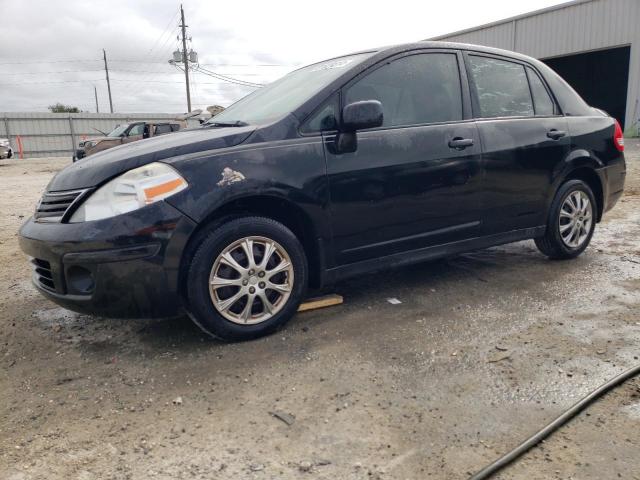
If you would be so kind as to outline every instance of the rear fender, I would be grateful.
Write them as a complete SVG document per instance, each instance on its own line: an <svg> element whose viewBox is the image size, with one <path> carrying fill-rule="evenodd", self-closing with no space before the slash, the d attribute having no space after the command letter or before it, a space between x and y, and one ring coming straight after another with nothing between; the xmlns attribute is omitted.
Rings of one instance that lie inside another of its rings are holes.
<svg viewBox="0 0 640 480"><path fill-rule="evenodd" d="M570 152L554 171L550 191L546 203L547 210L549 210L556 194L561 185L570 179L580 179L585 181L590 187L596 197L598 203L597 214L597 222L601 219L603 207L603 198L604 182L601 171L604 166L602 161L586 149L577 149Z"/></svg>

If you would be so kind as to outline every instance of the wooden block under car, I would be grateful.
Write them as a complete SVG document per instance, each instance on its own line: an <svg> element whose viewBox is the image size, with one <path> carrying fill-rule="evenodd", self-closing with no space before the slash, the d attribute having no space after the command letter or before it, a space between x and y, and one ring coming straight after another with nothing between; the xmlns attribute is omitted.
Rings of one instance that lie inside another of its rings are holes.
<svg viewBox="0 0 640 480"><path fill-rule="evenodd" d="M342 304L343 302L343 296L336 294L324 295L326 296L312 298L307 300L300 305L297 312L300 312L322 308Z"/></svg>

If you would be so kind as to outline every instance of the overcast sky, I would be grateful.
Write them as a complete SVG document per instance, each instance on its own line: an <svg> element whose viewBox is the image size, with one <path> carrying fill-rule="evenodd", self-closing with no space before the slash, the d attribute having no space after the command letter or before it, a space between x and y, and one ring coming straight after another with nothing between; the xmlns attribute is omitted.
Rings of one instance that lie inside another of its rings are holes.
<svg viewBox="0 0 640 480"><path fill-rule="evenodd" d="M108 96L102 60L102 47L107 50L115 112L186 112L184 74L166 62L177 47L179 2L170 0L0 0L0 111L46 111L49 104L60 102L95 112L93 85L97 87L100 112L108 111ZM297 66L366 48L415 41L501 19L564 2L556 0L492 0L410 1L396 0L384 2L369 1L256 1L184 0L184 7L191 47L198 53L200 65L209 70L248 82L265 83L276 79ZM225 82L201 73L193 73L191 82L193 109L215 104L226 106L255 89Z"/></svg>

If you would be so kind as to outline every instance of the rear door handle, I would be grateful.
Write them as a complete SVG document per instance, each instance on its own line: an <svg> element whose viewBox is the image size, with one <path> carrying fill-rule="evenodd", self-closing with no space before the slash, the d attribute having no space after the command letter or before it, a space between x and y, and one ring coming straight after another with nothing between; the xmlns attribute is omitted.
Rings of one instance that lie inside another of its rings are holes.
<svg viewBox="0 0 640 480"><path fill-rule="evenodd" d="M547 137L554 140L558 140L560 138L565 137L567 133L564 131L553 129L547 132Z"/></svg>
<svg viewBox="0 0 640 480"><path fill-rule="evenodd" d="M454 138L448 142L448 146L453 149L462 150L468 147L473 146L474 142L474 140L470 138L454 137L456 138Z"/></svg>

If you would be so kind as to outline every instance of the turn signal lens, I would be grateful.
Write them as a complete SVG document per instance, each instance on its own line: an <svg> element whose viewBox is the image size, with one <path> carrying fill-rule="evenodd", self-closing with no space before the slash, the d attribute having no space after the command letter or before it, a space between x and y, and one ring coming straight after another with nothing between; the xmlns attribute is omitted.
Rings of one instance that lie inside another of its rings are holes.
<svg viewBox="0 0 640 480"><path fill-rule="evenodd" d="M146 188L143 190L145 197L145 203L150 204L154 202L165 198L181 190L187 186L186 181L180 177L157 185Z"/></svg>

